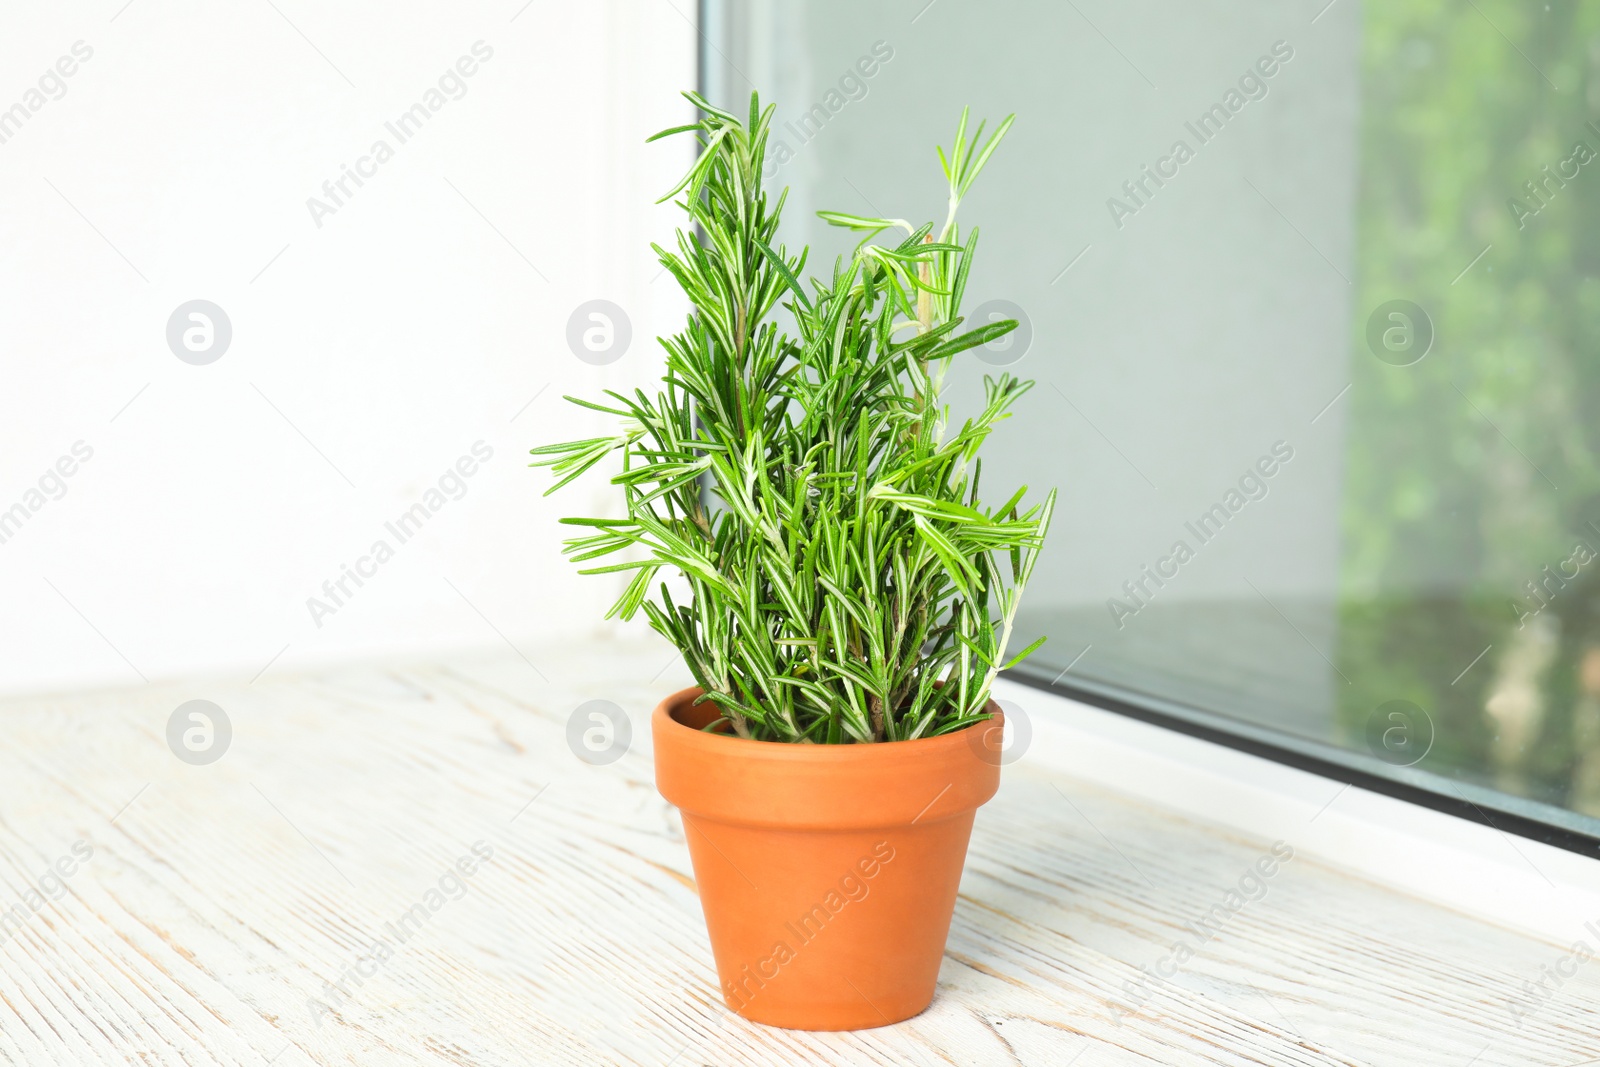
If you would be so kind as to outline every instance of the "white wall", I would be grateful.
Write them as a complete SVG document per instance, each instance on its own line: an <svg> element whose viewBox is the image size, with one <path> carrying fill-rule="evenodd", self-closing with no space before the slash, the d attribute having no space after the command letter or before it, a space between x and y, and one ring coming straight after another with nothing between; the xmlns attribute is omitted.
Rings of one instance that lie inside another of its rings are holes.
<svg viewBox="0 0 1600 1067"><path fill-rule="evenodd" d="M611 499L601 478L541 500L550 477L525 466L530 445L597 433L599 424L559 398L649 383L659 372L655 335L674 330L685 311L669 276L659 278L648 241L670 242L676 211L651 205L689 162L688 140L643 145L654 130L690 120L677 91L695 83L693 6L625 3L313 4L298 0L221 5L155 0L104 0L86 5L7 5L0 19L0 107L39 105L0 145L0 381L0 512L20 502L28 517L0 546L0 691L114 684L203 671L259 672L282 649L275 666L499 641L491 625L519 643L596 631L617 583L578 576L557 554L560 514L594 513ZM565 324L576 305L598 297L620 304L632 319L633 344L619 363L595 368L568 351ZM232 321L231 347L209 366L180 362L166 344L167 319L180 304L198 297L218 304ZM384 529L479 440L494 456L403 546ZM493 53L405 144L385 129L480 41ZM314 623L306 601L382 537L397 551L335 614ZM383 139L394 153L319 226L306 202ZM53 500L27 492L79 440L92 452ZM93 55L39 97L26 94L78 42Z"/></svg>

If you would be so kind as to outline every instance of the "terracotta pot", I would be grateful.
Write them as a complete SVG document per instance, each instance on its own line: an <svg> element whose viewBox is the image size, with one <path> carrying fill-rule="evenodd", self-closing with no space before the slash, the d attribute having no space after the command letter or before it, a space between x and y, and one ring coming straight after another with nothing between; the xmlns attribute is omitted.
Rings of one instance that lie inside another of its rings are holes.
<svg viewBox="0 0 1600 1067"><path fill-rule="evenodd" d="M994 795L999 783L1002 712L991 702L994 719L950 735L884 744L804 745L754 741L700 730L719 715L711 703L693 704L701 689L686 689L661 702L652 718L657 787L680 811L727 1007L750 1020L799 1030L867 1029L904 1020L925 1009L933 997L976 809Z"/></svg>

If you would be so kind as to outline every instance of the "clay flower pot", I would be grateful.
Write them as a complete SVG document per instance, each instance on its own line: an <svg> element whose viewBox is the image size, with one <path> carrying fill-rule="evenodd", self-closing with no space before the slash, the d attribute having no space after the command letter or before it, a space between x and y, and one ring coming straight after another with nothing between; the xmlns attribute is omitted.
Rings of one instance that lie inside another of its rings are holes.
<svg viewBox="0 0 1600 1067"><path fill-rule="evenodd" d="M755 741L699 730L719 715L711 703L692 704L702 691L691 687L659 704L652 717L657 787L680 810L725 1001L729 1008L751 1021L804 1030L862 1029L898 1022L921 1012L933 998L976 809L997 792L1002 715L993 701L987 706L996 718L958 732L932 738L876 744L808 745Z"/></svg>

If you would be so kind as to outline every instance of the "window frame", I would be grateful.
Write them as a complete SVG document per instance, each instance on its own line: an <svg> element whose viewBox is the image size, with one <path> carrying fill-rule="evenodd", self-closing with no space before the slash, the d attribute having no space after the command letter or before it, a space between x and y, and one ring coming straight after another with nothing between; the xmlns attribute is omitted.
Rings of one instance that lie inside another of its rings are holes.
<svg viewBox="0 0 1600 1067"><path fill-rule="evenodd" d="M1454 797L1284 744L1230 730L1161 709L1153 700L1140 701L1135 694L1076 683L1053 682L1027 670L1025 665L1004 673L1005 677L1031 689L1040 690L1113 713L1314 774L1338 784L1355 787L1593 859L1600 860L1600 838L1460 796ZM1259 728L1264 735L1274 732L1268 726Z"/></svg>
<svg viewBox="0 0 1600 1067"><path fill-rule="evenodd" d="M1084 795L1099 789L1148 804L1175 819L1200 821L1268 842L1281 839L1300 853L1334 864L1346 873L1559 944L1570 943L1572 932L1595 920L1595 901L1600 898L1600 862L1571 850L1512 836L1482 821L1463 818L1357 785L1341 785L1326 776L1076 699L1056 689L1026 685L1014 677L996 682L995 697L1022 706L1032 735L1004 773L1044 774L1073 806L1062 808L1062 819L1088 818Z"/></svg>

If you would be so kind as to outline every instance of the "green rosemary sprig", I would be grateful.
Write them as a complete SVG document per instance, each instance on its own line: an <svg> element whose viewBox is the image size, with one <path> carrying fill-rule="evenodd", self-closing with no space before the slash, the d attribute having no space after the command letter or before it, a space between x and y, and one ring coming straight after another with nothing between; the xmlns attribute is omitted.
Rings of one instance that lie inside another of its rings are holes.
<svg viewBox="0 0 1600 1067"><path fill-rule="evenodd" d="M1055 492L1023 511L1024 487L995 509L979 502L980 446L1031 382L986 376L984 409L951 434L938 392L947 361L1016 327L1009 319L961 332L960 307L979 231L962 236L955 225L958 205L1012 123L1009 116L985 143L982 125L969 140L965 110L951 151L938 151L950 189L943 228L825 211L822 219L865 234L850 258L836 261L830 280L800 284L806 260L774 242L785 197L770 205L759 183L772 113L753 93L745 121L687 92L703 119L656 135L695 132L704 148L672 192L692 225L679 230L676 251L654 248L695 307L683 331L667 339L664 388L654 396L607 391L608 402L570 401L620 418L615 435L533 448L534 465L551 466L559 488L618 452L627 518L565 518L587 532L565 542L569 557L583 563L626 551L626 560L589 567L583 573L633 572L610 616L629 618L644 609L653 627L679 648L698 683L739 736L783 742L877 742L937 735L981 720L996 673L1030 654L1044 639L1003 663L1019 601L1048 529ZM679 571L690 588L685 604L653 585L663 567ZM780 300L791 311L799 336L790 336L771 319ZM884 231L904 231L898 243L873 243Z"/></svg>

